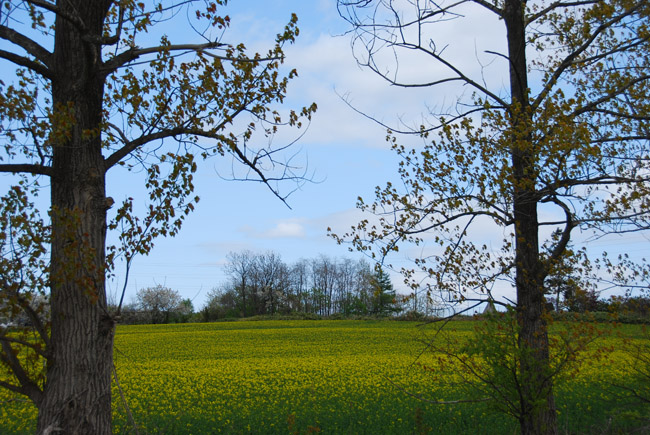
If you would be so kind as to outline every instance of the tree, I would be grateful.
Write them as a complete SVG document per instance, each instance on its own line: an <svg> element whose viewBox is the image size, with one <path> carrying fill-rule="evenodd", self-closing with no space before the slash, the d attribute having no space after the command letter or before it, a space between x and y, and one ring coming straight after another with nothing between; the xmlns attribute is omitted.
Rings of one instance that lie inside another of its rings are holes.
<svg viewBox="0 0 650 435"><path fill-rule="evenodd" d="M233 318L241 315L241 301L239 297L239 293L233 289L225 287L227 288L214 288L207 293L207 301L201 312L203 322L208 322L223 318Z"/></svg>
<svg viewBox="0 0 650 435"><path fill-rule="evenodd" d="M300 259L290 267L290 281L291 279L290 287L292 288L293 292L290 305L291 311L309 313L308 292L308 279L309 265L308 261L304 259Z"/></svg>
<svg viewBox="0 0 650 435"><path fill-rule="evenodd" d="M547 295L552 301L554 298L554 309L559 312L562 308L566 308L572 311L576 311L576 306L575 302L580 299L580 295L591 295L592 299L597 299L596 285L592 270L592 266L585 250L575 252L570 243L562 255L551 264L544 283Z"/></svg>
<svg viewBox="0 0 650 435"><path fill-rule="evenodd" d="M259 299L259 306L257 309L257 314L274 314L279 311L281 306L284 305L289 284L288 269L286 265L281 259L279 254L270 251L265 253L257 255L253 275L253 286Z"/></svg>
<svg viewBox="0 0 650 435"><path fill-rule="evenodd" d="M199 160L228 154L247 169L243 178L261 181L284 201L278 182L285 180L299 182L304 179L296 164L279 156L286 146L255 149L255 134L270 136L283 124L296 127L315 110L315 105L281 117L276 105L283 102L289 80L297 75L294 70L283 70L283 47L299 34L294 15L266 54L248 54L245 45L226 41L230 19L220 12L226 1L135 2L131 0L63 0L6 0L0 13L0 37L5 43L0 58L4 65L0 93L0 135L3 141L0 172L14 174L22 181L9 191L28 208L12 210L12 221L28 239L22 244L26 256L3 265L3 289L27 295L23 289L33 284L38 292L44 282L50 288L51 322L34 319L39 345L2 334L2 361L15 375L1 385L28 397L39 408L37 432L108 434L111 430L111 380L114 325L120 314L107 311L105 278L120 257L129 269L133 256L149 252L156 237L177 234L185 217L197 204L192 178ZM123 170L143 173L148 194L145 202L126 199L110 213L114 200L106 194L107 173ZM26 194L44 181L50 191L50 224L44 224ZM190 40L174 43L155 25L188 16L187 30ZM15 354L27 348L46 360L46 377L31 376ZM119 244L106 247L106 230L119 231ZM37 270L27 280L13 273L19 265ZM13 309L25 309L27 298L12 298ZM41 247L45 246L50 259L48 268L40 268L44 253ZM2 241L11 239L5 226ZM23 226L27 218L37 226Z"/></svg>
<svg viewBox="0 0 650 435"><path fill-rule="evenodd" d="M194 311L194 307L191 299L187 298L181 301L175 314L173 321L179 323L186 323L193 318Z"/></svg>
<svg viewBox="0 0 650 435"><path fill-rule="evenodd" d="M155 324L160 323L169 323L171 315L176 312L181 311L183 307L182 302L183 302L179 292L159 284L158 285L138 290L136 294L136 299L140 310L149 313L151 323Z"/></svg>
<svg viewBox="0 0 650 435"><path fill-rule="evenodd" d="M396 303L396 294L389 276L382 268L378 268L369 280L373 290L372 301L372 313L378 315L386 315L394 313L397 309L395 305Z"/></svg>
<svg viewBox="0 0 650 435"><path fill-rule="evenodd" d="M550 1L480 0L454 2L371 0L338 0L340 13L353 26L355 53L362 64L395 86L440 88L458 83L468 90L451 109L432 113L430 124L404 132L418 133L427 143L422 149L408 149L389 131L388 139L402 159L399 168L403 188L390 184L377 189L374 203L359 202L359 208L377 216L376 220L365 219L338 241L351 241L357 249L383 258L407 244L438 246L415 260L415 267L402 270L416 288L423 275L431 279L430 288L452 295L452 301L485 300L480 294L489 292L496 280L510 281L516 293L516 342L521 354L530 355L519 363L520 379L528 380L519 393L521 433L558 433L550 363L544 281L563 254L577 228L609 233L647 228L650 101L645 97L650 84L648 2L621 0ZM475 41L474 65L469 52L461 59L453 58L460 38L444 40L446 23L466 19L464 29L480 28L491 20L502 27L503 51ZM431 62L433 75L415 83L397 62L405 56L421 65ZM486 224L492 234L504 234L495 239L486 237ZM472 15L480 20L480 25L471 22Z"/></svg>
<svg viewBox="0 0 650 435"><path fill-rule="evenodd" d="M337 275L337 266L335 260L321 254L318 258L312 260L311 270L312 276L312 290L314 291L319 308L319 314L329 316L333 313L333 298L336 275Z"/></svg>
<svg viewBox="0 0 650 435"><path fill-rule="evenodd" d="M255 257L251 251L247 250L239 253L232 252L227 255L228 262L226 266L226 271L230 276L233 281L234 288L238 290L241 302L241 317L246 317L249 313L253 313L253 308L247 308L251 304L252 298L247 299L250 293L250 283L249 281L254 267Z"/></svg>

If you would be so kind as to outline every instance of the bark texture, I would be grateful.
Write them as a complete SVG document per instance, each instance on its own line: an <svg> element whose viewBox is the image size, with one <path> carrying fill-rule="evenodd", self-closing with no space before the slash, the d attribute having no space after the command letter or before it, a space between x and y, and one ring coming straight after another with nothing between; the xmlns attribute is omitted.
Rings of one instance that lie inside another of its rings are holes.
<svg viewBox="0 0 650 435"><path fill-rule="evenodd" d="M56 75L52 85L55 124L51 138L53 149L51 187L52 220L51 295L52 326L46 382L39 408L37 433L94 434L111 434L111 383L113 323L107 312L104 282L106 222L105 168L100 138L104 79L100 72L101 58L99 39L110 1L65 0L56 2L60 12L57 16L53 66Z"/></svg>
<svg viewBox="0 0 650 435"><path fill-rule="evenodd" d="M536 155L529 130L532 122L528 107L528 88L524 13L525 3L518 0L506 0L505 15L510 65L510 85L513 111L512 116L512 137L511 154L513 173L513 206L515 222L515 236L516 286L518 318L520 328L518 342L522 357L520 370L521 394L520 426L522 434L557 434L556 412L551 378L547 377L550 362L547 323L544 316L545 303L544 294L544 267L540 259L538 235L539 229L537 206L539 199L536 189L537 174L536 169Z"/></svg>

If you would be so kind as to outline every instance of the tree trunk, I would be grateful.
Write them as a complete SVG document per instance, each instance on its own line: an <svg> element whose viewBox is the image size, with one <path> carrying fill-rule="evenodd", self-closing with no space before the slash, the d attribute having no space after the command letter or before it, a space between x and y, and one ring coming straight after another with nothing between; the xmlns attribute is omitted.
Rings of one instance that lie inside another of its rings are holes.
<svg viewBox="0 0 650 435"><path fill-rule="evenodd" d="M99 72L101 58L100 45L90 42L92 36L101 36L103 21L110 1L69 0L56 2L62 13L79 17L85 28L85 41L80 32L80 27L58 15L55 24L54 68L56 76L52 83L54 122L51 139L53 149L51 187L52 219L51 284L51 342L43 398L39 405L37 431L70 434L111 434L111 385L113 322L108 315L105 292L105 253L106 219L105 171L100 134L104 79Z"/></svg>
<svg viewBox="0 0 650 435"><path fill-rule="evenodd" d="M511 154L513 174L513 204L515 223L515 239L516 285L519 332L518 343L521 354L520 379L521 384L520 399L520 424L522 434L557 434L556 413L551 379L549 375L549 346L547 325L544 315L544 270L540 258L538 236L539 227L537 211L538 197L536 190L536 157L530 132L532 121L528 106L528 91L524 11L525 3L518 0L506 0L505 19L506 24L510 65L510 84L512 103L512 137Z"/></svg>

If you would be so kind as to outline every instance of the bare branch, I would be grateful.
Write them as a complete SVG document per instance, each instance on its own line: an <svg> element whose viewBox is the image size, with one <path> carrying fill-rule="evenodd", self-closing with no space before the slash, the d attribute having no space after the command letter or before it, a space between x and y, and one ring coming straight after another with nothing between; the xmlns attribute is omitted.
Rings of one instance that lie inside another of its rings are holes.
<svg viewBox="0 0 650 435"><path fill-rule="evenodd" d="M548 273L551 265L554 261L559 260L569 244L571 236L571 232L577 225L573 219L573 215L569 207L563 202L559 200L555 195L542 202L552 202L559 206L565 214L566 218L566 222L562 231L562 235L559 241L554 248L549 257L551 261L546 263L546 272Z"/></svg>
<svg viewBox="0 0 650 435"><path fill-rule="evenodd" d="M100 70L107 74L108 74L146 54L158 53L167 51L171 52L176 51L201 52L205 50L211 49L228 47L228 44L225 44L217 42L210 42L202 44L183 44L164 46L160 46L144 48L133 48L121 53L104 63L102 68ZM222 59L235 60L224 56ZM212 57L218 57L217 55L211 54Z"/></svg>
<svg viewBox="0 0 650 435"><path fill-rule="evenodd" d="M504 14L503 10L495 6L496 2L492 3L489 2L484 0L471 0L472 2L477 4L487 9L497 15L503 18Z"/></svg>
<svg viewBox="0 0 650 435"><path fill-rule="evenodd" d="M33 382L25 371L8 341L0 339L0 343L3 352L0 354L0 358L7 364L16 378L20 382L20 387L15 386L4 382L0 383L0 385L4 386L11 390L27 396L37 405L40 401L43 393L36 383Z"/></svg>
<svg viewBox="0 0 650 435"><path fill-rule="evenodd" d="M51 53L43 47L31 39L16 31L4 25L0 25L0 38L8 41L24 49L24 50L38 61L34 61L23 56L0 49L0 57L8 60L18 65L29 68L42 75L49 78L54 77L50 69Z"/></svg>
<svg viewBox="0 0 650 435"><path fill-rule="evenodd" d="M31 39L12 29L3 25L0 25L0 38L4 39L24 49L28 53L47 66L49 66L52 54L46 49Z"/></svg>
<svg viewBox="0 0 650 435"><path fill-rule="evenodd" d="M357 108L343 95L336 93L339 97L347 106L358 114L386 129L391 131L392 133L403 134L421 134L439 130L445 126L442 124L436 125L422 129L415 129L403 130L390 125L367 113ZM470 115L481 112L486 110L485 107L474 107L474 108L452 116L448 119L444 119L447 124L451 124Z"/></svg>
<svg viewBox="0 0 650 435"><path fill-rule="evenodd" d="M42 64L34 61L25 57L17 55L17 54L3 50L0 50L0 58L5 59L19 66L25 67L39 74L44 77L52 79L54 76L50 70Z"/></svg>
<svg viewBox="0 0 650 435"><path fill-rule="evenodd" d="M0 164L0 173L27 173L35 175L39 175L52 176L52 168L48 166L43 165L31 164Z"/></svg>
<svg viewBox="0 0 650 435"><path fill-rule="evenodd" d="M47 354L38 347L35 343L31 343L14 337L10 337L6 335L0 335L0 341L4 341L9 343L13 343L22 345L31 349L42 357L47 358Z"/></svg>

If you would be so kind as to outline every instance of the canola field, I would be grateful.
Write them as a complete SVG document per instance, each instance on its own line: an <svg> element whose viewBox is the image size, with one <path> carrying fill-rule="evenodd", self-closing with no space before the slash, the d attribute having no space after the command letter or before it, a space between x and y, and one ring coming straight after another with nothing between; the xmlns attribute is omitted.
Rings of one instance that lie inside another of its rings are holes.
<svg viewBox="0 0 650 435"><path fill-rule="evenodd" d="M457 379L441 376L421 366L436 367L437 355L427 352L424 343L431 332L415 323L387 321L302 321L255 321L203 324L119 326L116 337L115 362L120 383L139 434L296 434L319 433L335 434L486 433L516 433L518 425L514 419L498 413L487 403L437 404L433 401L460 399ZM594 367L586 366L556 389L560 426L567 433L586 433L611 421L610 413L623 398L606 387L614 381L624 382L629 373L628 360L614 352L605 364ZM33 433L36 412L32 406L0 390L0 434ZM123 405L118 389L113 385L114 434L136 433ZM469 322L454 322L452 328L460 339L470 333L472 326Z"/></svg>

